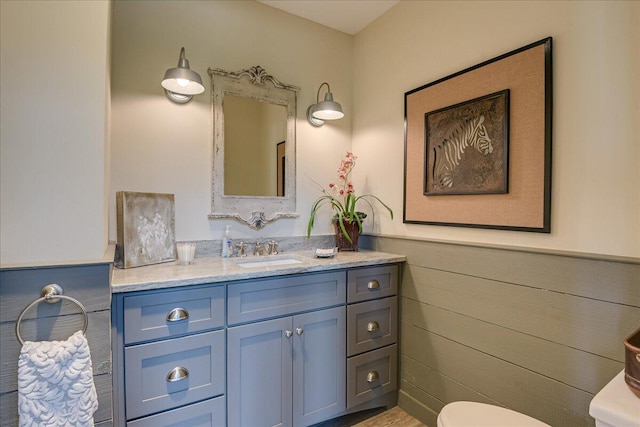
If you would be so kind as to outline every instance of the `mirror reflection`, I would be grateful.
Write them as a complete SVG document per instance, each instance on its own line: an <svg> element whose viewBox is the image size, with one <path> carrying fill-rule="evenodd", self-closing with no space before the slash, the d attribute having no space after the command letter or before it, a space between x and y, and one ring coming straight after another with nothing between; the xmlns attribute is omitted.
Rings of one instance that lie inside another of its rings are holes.
<svg viewBox="0 0 640 427"><path fill-rule="evenodd" d="M285 106L245 97L238 96L227 93L224 97L224 179L224 194L238 196L260 196L281 197L285 195L285 169L286 160L285 153L287 126L287 112Z"/></svg>

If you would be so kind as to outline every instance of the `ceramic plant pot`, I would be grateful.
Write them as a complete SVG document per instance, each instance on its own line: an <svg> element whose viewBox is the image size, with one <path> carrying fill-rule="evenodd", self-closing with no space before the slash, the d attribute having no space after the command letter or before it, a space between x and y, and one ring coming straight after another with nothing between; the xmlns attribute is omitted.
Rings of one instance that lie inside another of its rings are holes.
<svg viewBox="0 0 640 427"><path fill-rule="evenodd" d="M634 394L640 398L640 328L638 328L624 341L625 351L625 382Z"/></svg>

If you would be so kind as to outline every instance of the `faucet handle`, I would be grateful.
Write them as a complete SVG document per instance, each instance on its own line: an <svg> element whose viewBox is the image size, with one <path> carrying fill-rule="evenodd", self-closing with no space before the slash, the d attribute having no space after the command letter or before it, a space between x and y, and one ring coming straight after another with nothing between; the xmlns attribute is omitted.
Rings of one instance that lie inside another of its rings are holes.
<svg viewBox="0 0 640 427"><path fill-rule="evenodd" d="M271 255L276 255L279 253L277 249L278 243L277 241L273 240L269 241L268 252Z"/></svg>
<svg viewBox="0 0 640 427"><path fill-rule="evenodd" d="M243 241L241 241L237 243L236 246L238 249L236 256L241 257L246 257L247 255L246 251L247 243Z"/></svg>
<svg viewBox="0 0 640 427"><path fill-rule="evenodd" d="M257 241L255 244L253 255L256 256L260 256L262 251L264 250L263 244L261 241Z"/></svg>

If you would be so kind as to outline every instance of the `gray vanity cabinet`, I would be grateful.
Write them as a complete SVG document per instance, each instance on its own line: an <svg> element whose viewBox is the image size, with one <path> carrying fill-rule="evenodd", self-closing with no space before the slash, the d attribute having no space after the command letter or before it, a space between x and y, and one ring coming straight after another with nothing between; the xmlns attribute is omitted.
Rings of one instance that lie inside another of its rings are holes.
<svg viewBox="0 0 640 427"><path fill-rule="evenodd" d="M348 350L347 371L347 409L354 408L397 390L397 316L398 264L383 266L348 270L348 322L347 330Z"/></svg>
<svg viewBox="0 0 640 427"><path fill-rule="evenodd" d="M346 409L346 396L344 390L346 374L346 271L291 276L228 285L228 318L230 324L246 321L255 322L228 328L227 359L228 363L227 401L229 426L307 426L330 418Z"/></svg>
<svg viewBox="0 0 640 427"><path fill-rule="evenodd" d="M228 328L228 382L227 393L229 426L307 426L330 418L344 410L346 406L344 389L346 352L345 337L346 319L344 307L337 307L303 314Z"/></svg>
<svg viewBox="0 0 640 427"><path fill-rule="evenodd" d="M226 425L225 408L226 360L225 331L225 286L210 286L119 294L114 298L113 320L115 335L113 351L114 368L123 371L115 375L122 385L114 400L115 414L115 425L131 427L148 427L176 426L189 427L201 425L222 427Z"/></svg>
<svg viewBox="0 0 640 427"><path fill-rule="evenodd" d="M198 426L259 427L263 426L304 427L364 409L395 405L397 401L397 312L398 264L377 265L229 281L224 283L189 285L172 288L115 293L112 304L114 387L114 425L131 427Z"/></svg>

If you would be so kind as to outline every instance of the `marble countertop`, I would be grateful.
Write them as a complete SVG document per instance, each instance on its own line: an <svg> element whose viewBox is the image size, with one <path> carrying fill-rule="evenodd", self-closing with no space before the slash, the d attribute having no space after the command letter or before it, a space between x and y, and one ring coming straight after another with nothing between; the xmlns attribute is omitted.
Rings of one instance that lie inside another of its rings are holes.
<svg viewBox="0 0 640 427"><path fill-rule="evenodd" d="M302 251L288 252L273 256L250 257L240 258L226 258L214 257L195 258L194 263L186 266L173 262L126 269L114 268L111 283L111 292L116 293L169 288L188 285L193 285L303 273L324 271L389 263L402 262L406 260L406 256L380 252L360 250L356 252L339 252L332 258L316 258L310 250ZM252 267L241 267L240 263L293 259L297 262L292 264Z"/></svg>

